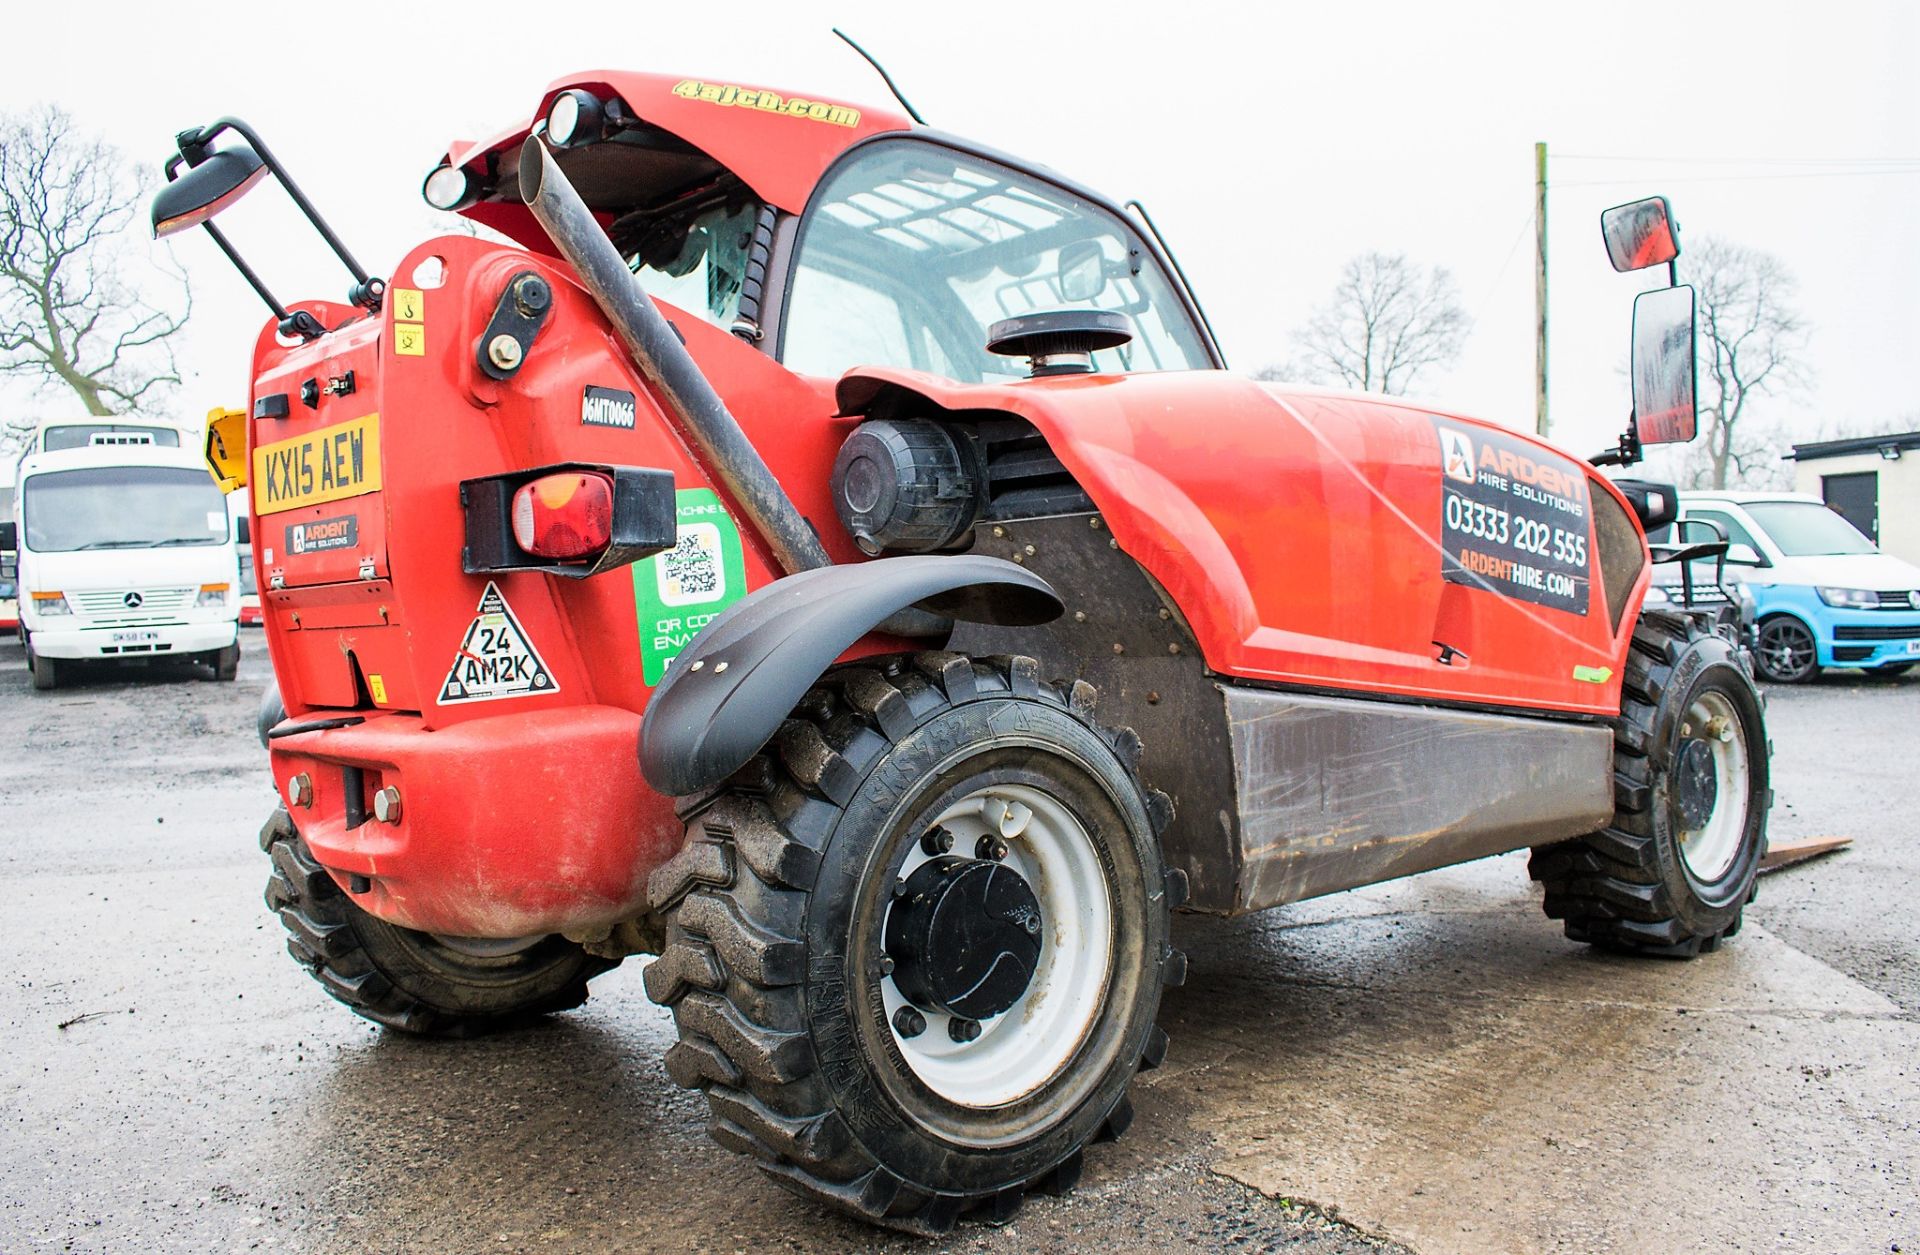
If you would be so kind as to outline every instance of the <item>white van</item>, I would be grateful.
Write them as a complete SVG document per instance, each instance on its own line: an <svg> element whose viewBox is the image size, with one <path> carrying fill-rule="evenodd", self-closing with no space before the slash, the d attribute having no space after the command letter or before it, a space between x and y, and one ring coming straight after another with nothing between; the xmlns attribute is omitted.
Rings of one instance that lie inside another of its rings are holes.
<svg viewBox="0 0 1920 1255"><path fill-rule="evenodd" d="M211 665L217 679L233 680L239 659L237 552L226 501L210 477L196 447L141 440L112 431L92 433L84 446L40 450L40 439L19 462L11 524L0 530L0 550L17 545L19 614L35 688L52 689L75 660L189 659Z"/></svg>

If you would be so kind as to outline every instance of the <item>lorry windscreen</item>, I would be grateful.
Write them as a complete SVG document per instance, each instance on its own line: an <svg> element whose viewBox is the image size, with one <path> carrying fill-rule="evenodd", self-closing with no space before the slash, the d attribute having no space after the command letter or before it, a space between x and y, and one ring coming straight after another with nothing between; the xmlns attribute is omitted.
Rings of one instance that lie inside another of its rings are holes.
<svg viewBox="0 0 1920 1255"><path fill-rule="evenodd" d="M226 503L206 472L189 468L110 466L38 473L25 479L22 506L25 548L40 553L103 549L222 545L229 537Z"/></svg>

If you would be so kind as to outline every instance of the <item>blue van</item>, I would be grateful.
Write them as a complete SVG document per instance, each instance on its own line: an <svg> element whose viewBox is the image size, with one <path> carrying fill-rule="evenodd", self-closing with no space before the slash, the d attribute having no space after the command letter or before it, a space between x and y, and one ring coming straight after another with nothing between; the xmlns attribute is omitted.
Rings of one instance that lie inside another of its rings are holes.
<svg viewBox="0 0 1920 1255"><path fill-rule="evenodd" d="M1680 518L1706 520L1723 528L1729 543L1726 577L1753 592L1756 629L1755 662L1764 679L1782 683L1805 682L1825 667L1858 667L1884 675L1899 675L1920 663L1920 569L1882 552L1842 516L1815 497L1787 492L1680 492ZM1679 572L1661 566L1648 604L1681 599ZM1700 600L1718 600L1709 563L1694 567ZM1705 528L1689 528L1680 533L1687 542L1706 539Z"/></svg>

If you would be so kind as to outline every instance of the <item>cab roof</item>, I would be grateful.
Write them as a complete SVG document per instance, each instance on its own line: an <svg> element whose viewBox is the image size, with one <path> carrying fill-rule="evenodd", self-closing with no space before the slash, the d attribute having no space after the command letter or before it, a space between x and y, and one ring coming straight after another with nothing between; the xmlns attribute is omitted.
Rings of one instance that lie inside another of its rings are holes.
<svg viewBox="0 0 1920 1255"><path fill-rule="evenodd" d="M1682 505L1713 501L1742 505L1760 502L1787 502L1824 504L1820 497L1808 494L1775 490L1701 490L1682 490L1677 494Z"/></svg>
<svg viewBox="0 0 1920 1255"><path fill-rule="evenodd" d="M208 473L201 450L189 445L183 447L143 444L126 445L92 445L69 449L30 453L21 459L17 473L20 480L37 473L109 466L131 466L193 469Z"/></svg>
<svg viewBox="0 0 1920 1255"><path fill-rule="evenodd" d="M448 146L443 162L466 170L487 189L482 198L459 212L537 251L552 252L551 244L518 197L517 150L562 91L578 88L591 94L642 125L598 143L555 151L556 158L592 208L604 215L636 207L617 200L626 178L622 166L643 151L654 189L667 191L676 179L687 186L728 171L764 202L793 213L802 210L822 174L849 146L876 134L913 129L909 119L895 112L745 83L616 70L592 70L566 76L549 84L528 120L483 142L456 141Z"/></svg>

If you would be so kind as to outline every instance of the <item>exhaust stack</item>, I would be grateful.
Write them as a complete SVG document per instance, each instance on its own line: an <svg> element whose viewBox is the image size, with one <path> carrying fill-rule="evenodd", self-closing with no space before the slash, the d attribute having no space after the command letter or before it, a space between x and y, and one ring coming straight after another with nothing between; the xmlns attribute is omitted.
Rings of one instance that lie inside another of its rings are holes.
<svg viewBox="0 0 1920 1255"><path fill-rule="evenodd" d="M729 410L631 272L571 183L537 137L530 137L521 148L518 180L523 200L611 323L639 369L712 474L746 512L788 575L832 565L831 559Z"/></svg>

